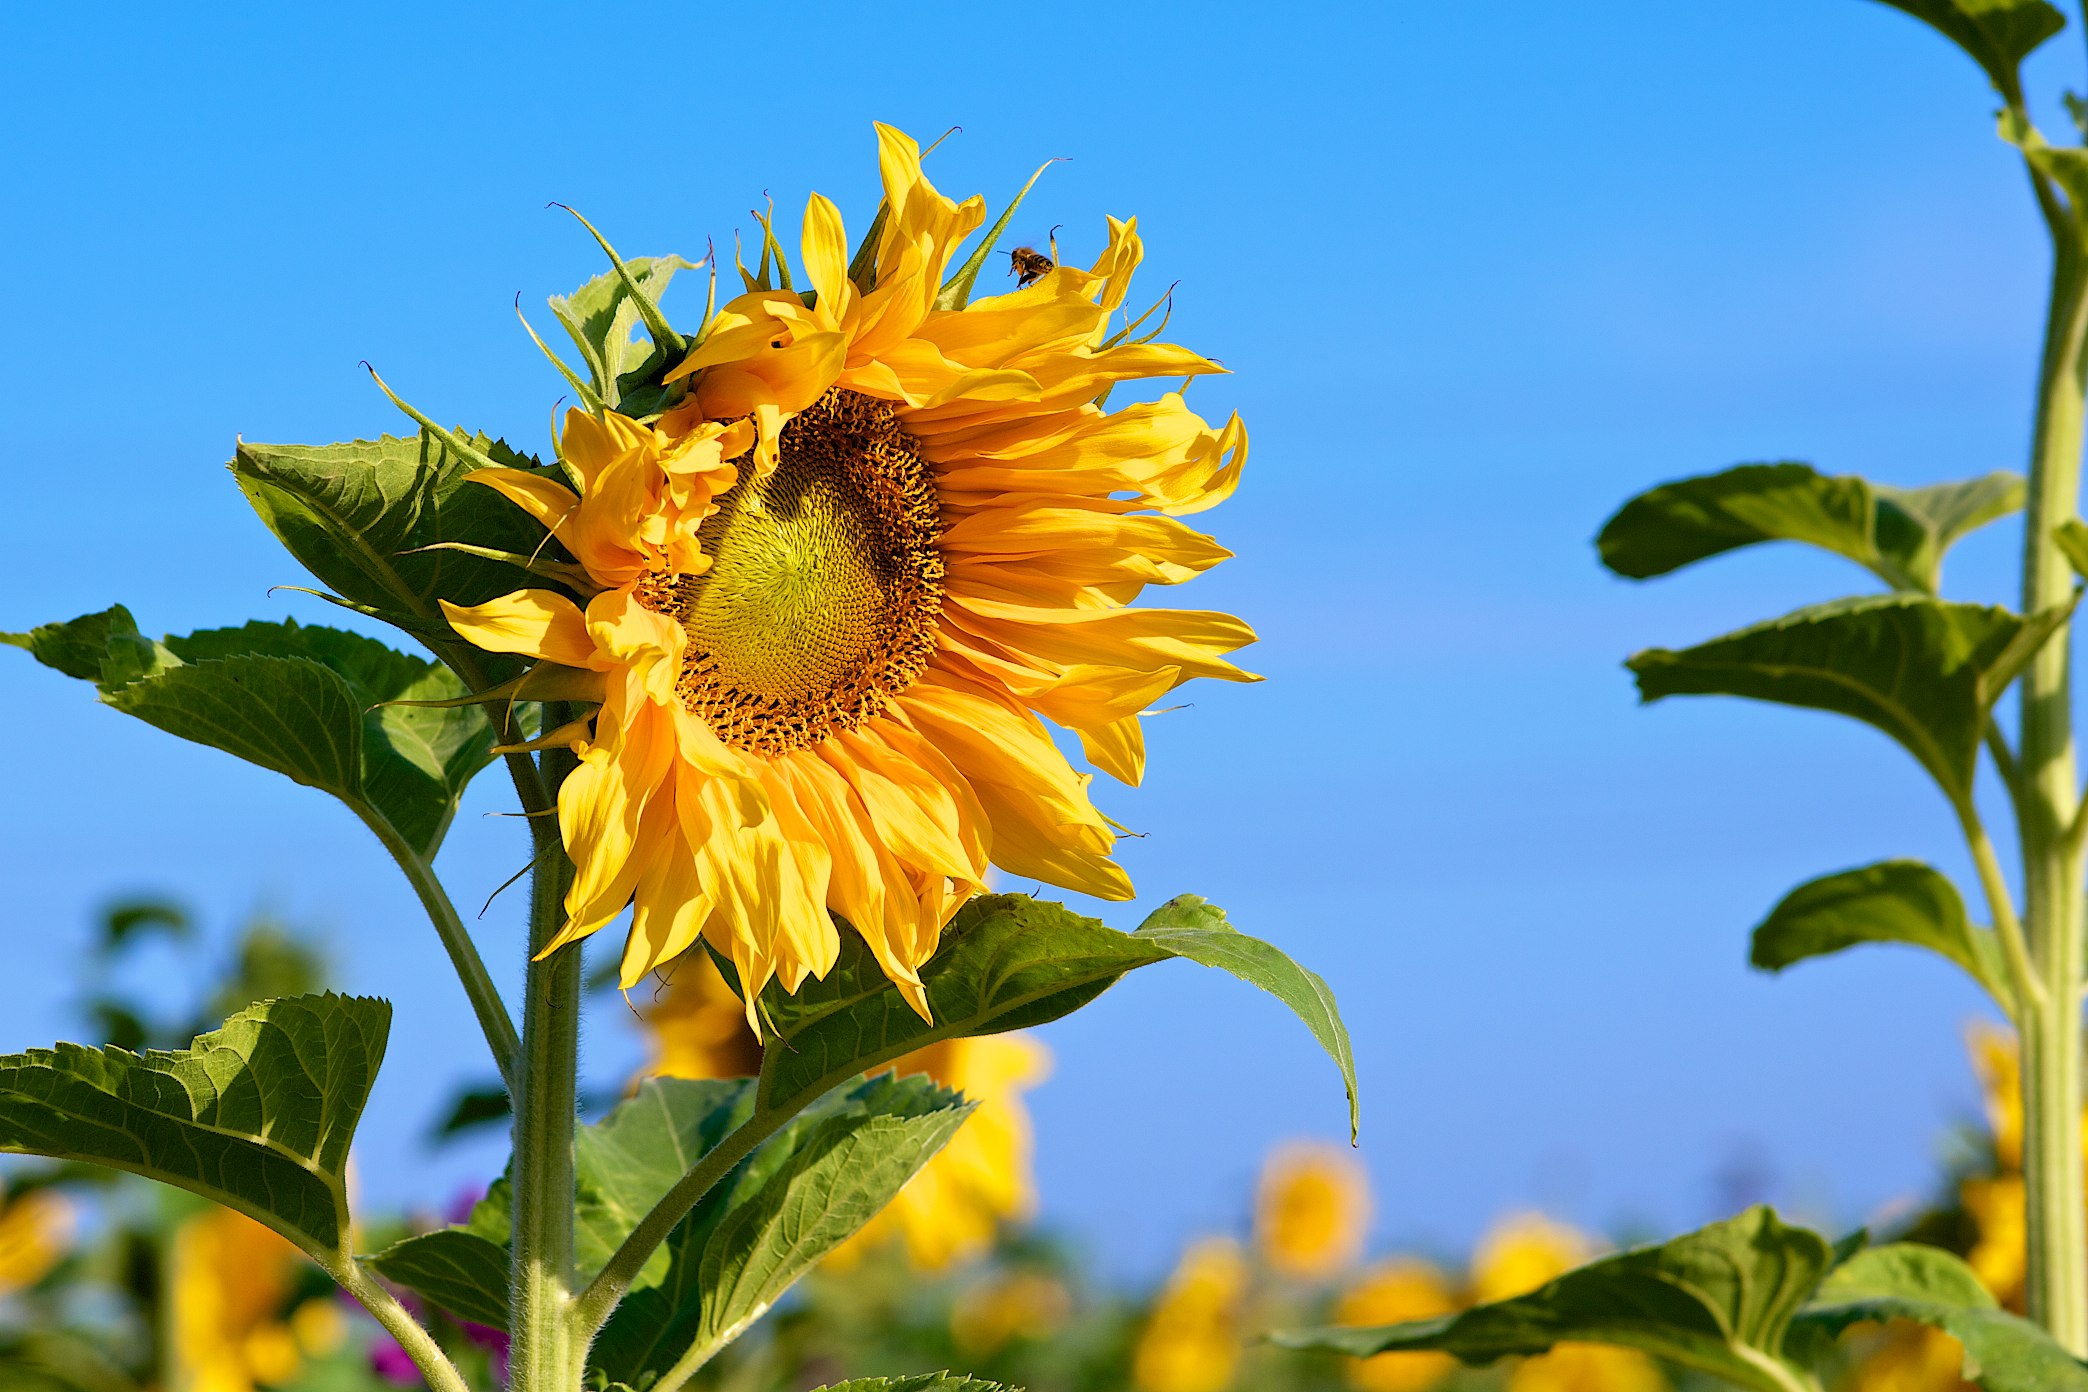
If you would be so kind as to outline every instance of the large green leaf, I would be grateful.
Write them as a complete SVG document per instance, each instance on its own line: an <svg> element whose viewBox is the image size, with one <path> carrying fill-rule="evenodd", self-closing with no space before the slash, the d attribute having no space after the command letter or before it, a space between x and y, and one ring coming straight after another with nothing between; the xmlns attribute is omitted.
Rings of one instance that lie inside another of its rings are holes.
<svg viewBox="0 0 2088 1392"><path fill-rule="evenodd" d="M348 605L406 629L464 671L486 674L487 684L521 670L518 660L480 650L457 638L441 614L438 599L468 606L545 582L518 566L452 550L426 549L439 543L460 543L525 556L545 546L542 529L505 498L464 478L477 465L425 432L418 438L383 437L321 446L241 444L230 467L247 499L292 554ZM534 469L536 461L517 455L499 442L476 436L471 446L499 463ZM562 560L565 554L552 546L545 556Z"/></svg>
<svg viewBox="0 0 2088 1392"><path fill-rule="evenodd" d="M1948 602L1921 595L1897 594L1838 601L1808 608L1682 651L1649 648L1628 659L1644 702L1690 693L1735 695L1846 714L1875 725L1907 748L1953 798L1969 798L1986 716L1991 706L2048 637L2066 621L2072 606L2057 606L2029 620L2002 608Z"/></svg>
<svg viewBox="0 0 2088 1392"><path fill-rule="evenodd" d="M1273 947L1232 929L1221 910L1196 896L1181 896L1165 905L1130 935L1056 905L1019 895L988 895L971 900L946 929L941 947L921 971L934 1023L921 1019L892 986L856 934L844 933L841 958L824 979L806 981L794 995L772 985L762 996L762 1013L779 1037L765 1052L761 1088L762 1106L787 1108L933 1041L1026 1028L1056 1019L1095 998L1129 970L1178 956L1220 968L1272 993L1299 1015L1337 1064L1347 1089L1353 1131L1359 1111L1352 1050L1327 984Z"/></svg>
<svg viewBox="0 0 2088 1392"><path fill-rule="evenodd" d="M1626 1251L1567 1273L1529 1294L1445 1316L1373 1328L1327 1328L1277 1333L1271 1338L1287 1347L1366 1357L1389 1351L1442 1351L1474 1366L1504 1357L1539 1354L1565 1341L1604 1343L1637 1349L1762 1392L1791 1392L1808 1379L1782 1357L1786 1334L1795 1313L1816 1287L1832 1260L1829 1244L1816 1233L1784 1224L1767 1208L1757 1208L1665 1243Z"/></svg>
<svg viewBox="0 0 2088 1392"><path fill-rule="evenodd" d="M1993 932L1970 922L1954 884L1930 866L1912 860L1892 860L1824 876L1799 886L1784 897L1753 932L1751 965L1777 972L1800 960L1830 954L1861 943L1906 943L1936 952L1959 965L2000 1002L2010 999L2005 967Z"/></svg>
<svg viewBox="0 0 2088 1392"><path fill-rule="evenodd" d="M2065 27L2065 15L2045 0L1881 0L1928 23L1951 40L1981 66L1996 89L2006 97L2014 98L2020 95L2018 70L2024 58Z"/></svg>
<svg viewBox="0 0 2088 1392"><path fill-rule="evenodd" d="M1823 1344L1854 1323L1909 1320L1935 1327L1956 1338L1964 1350L1963 1376L1989 1392L2088 1392L2088 1369L2036 1326L1998 1308L1976 1275L1960 1259L1939 1249L1904 1243L1877 1247L1861 1253L1829 1275L1813 1299L1793 1321L1792 1346Z"/></svg>
<svg viewBox="0 0 2088 1392"><path fill-rule="evenodd" d="M1603 563L1630 578L1649 578L1743 546L1777 540L1801 541L1856 561L1895 588L1934 593L1939 588L1941 559L1951 544L1974 529L2022 507L2025 487L2021 476L2003 471L1961 482L1906 489L1873 484L1857 476L1827 476L1800 462L1747 465L1662 485L1629 501L1607 522L1596 540Z"/></svg>
<svg viewBox="0 0 2088 1392"><path fill-rule="evenodd" d="M189 1190L263 1221L314 1254L341 1255L349 1231L344 1172L352 1135L383 1056L392 1011L386 1001L325 995L286 998L251 1006L184 1050L138 1054L66 1044L0 1057L0 1150L110 1165Z"/></svg>
<svg viewBox="0 0 2088 1392"><path fill-rule="evenodd" d="M453 674L359 634L290 622L257 622L155 641L143 639L127 609L116 608L20 634L0 635L60 671L95 682L105 703L180 737L220 749L338 797L367 819L382 823L425 858L440 845L464 788L492 757L493 731L477 707L401 706L392 702L447 699L463 693Z"/></svg>
<svg viewBox="0 0 2088 1392"><path fill-rule="evenodd" d="M954 1132L971 1110L960 1097L919 1076L898 1079L886 1074L834 1095L794 1119L707 1193L650 1259L592 1348L591 1362L610 1379L638 1384L670 1367L694 1342L721 1343L742 1329L815 1263L869 1220ZM578 1194L576 1260L584 1282L594 1274L669 1189L753 1111L751 1081L650 1080L599 1124L580 1128L575 1149ZM505 1328L509 1191L505 1179L477 1206L466 1225L409 1238L370 1259L380 1274L462 1317Z"/></svg>

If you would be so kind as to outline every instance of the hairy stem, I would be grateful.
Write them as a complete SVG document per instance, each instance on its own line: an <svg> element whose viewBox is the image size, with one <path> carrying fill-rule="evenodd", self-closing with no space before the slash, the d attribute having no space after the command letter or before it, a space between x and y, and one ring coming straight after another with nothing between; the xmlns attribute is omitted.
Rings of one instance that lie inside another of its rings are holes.
<svg viewBox="0 0 2088 1392"><path fill-rule="evenodd" d="M2070 832L2080 799L2071 713L2069 628L2061 628L2038 653L2021 678L2016 808L2023 860L2024 930L2043 995L2020 1012L2028 1233L2028 1307L2030 1315L2076 1357L2088 1353L2088 1212L2084 1212L2082 1126L2082 1033L2079 988L2084 972L2082 851ZM2048 215L2054 240L2053 285L2042 360L2025 526L2022 609L2030 615L2069 598L2071 570L2053 539L2053 528L2077 515L2083 438L2084 343L2088 343L2088 281L2078 225Z"/></svg>
<svg viewBox="0 0 2088 1392"><path fill-rule="evenodd" d="M366 1272L352 1256L344 1254L323 1264L329 1275L376 1319L380 1326L400 1345L425 1379L432 1392L472 1392L467 1383L431 1335L392 1294Z"/></svg>
<svg viewBox="0 0 2088 1392"><path fill-rule="evenodd" d="M512 1017L450 897L428 861L406 843L379 817L368 822L413 886L446 951L472 1007L511 1099L516 1091L520 1041Z"/></svg>
<svg viewBox="0 0 2088 1392"><path fill-rule="evenodd" d="M575 1392L582 1379L586 1340L575 1336L568 1313L572 1300L575 1193L574 1150L581 967L579 946L573 943L540 960L537 955L560 929L572 867L555 818L530 819L539 858L533 879L522 1045L523 1062L513 1121L514 1204L510 1302L511 1392ZM551 794L574 763L570 752L551 749L543 757L544 794Z"/></svg>

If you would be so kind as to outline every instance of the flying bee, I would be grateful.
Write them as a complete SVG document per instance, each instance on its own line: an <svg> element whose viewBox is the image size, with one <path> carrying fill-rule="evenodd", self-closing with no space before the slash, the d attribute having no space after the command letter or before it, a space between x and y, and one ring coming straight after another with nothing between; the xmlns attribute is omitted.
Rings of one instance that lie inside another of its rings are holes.
<svg viewBox="0 0 2088 1392"><path fill-rule="evenodd" d="M1018 277L1018 288L1025 288L1054 269L1057 263L1056 225L1052 230L1050 241L1051 251L1049 255L1028 246L1017 247L1009 253L1011 261L1010 274Z"/></svg>

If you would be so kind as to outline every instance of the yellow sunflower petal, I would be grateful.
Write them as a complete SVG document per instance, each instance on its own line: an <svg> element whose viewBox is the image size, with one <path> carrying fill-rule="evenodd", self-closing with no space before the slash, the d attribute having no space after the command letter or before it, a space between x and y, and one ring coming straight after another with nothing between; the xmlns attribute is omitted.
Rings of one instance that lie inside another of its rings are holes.
<svg viewBox="0 0 2088 1392"><path fill-rule="evenodd" d="M525 589L476 606L457 606L444 599L439 602L449 623L462 638L485 650L531 656L570 667L606 670L608 665L598 652L580 608L568 597L549 590Z"/></svg>
<svg viewBox="0 0 2088 1392"><path fill-rule="evenodd" d="M553 479L514 468L485 468L471 471L464 476L466 481L478 483L500 493L553 533L579 508L580 500L576 494Z"/></svg>

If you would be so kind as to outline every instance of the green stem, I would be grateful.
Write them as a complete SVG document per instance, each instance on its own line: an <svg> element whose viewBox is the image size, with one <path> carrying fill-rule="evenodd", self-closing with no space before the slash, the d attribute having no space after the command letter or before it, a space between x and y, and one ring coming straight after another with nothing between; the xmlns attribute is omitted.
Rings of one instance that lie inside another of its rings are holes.
<svg viewBox="0 0 2088 1392"><path fill-rule="evenodd" d="M636 1226L573 1305L573 1325L582 1339L591 1338L609 1317L651 1255L702 1197L758 1146L788 1123L800 1109L759 1111L700 1158Z"/></svg>
<svg viewBox="0 0 2088 1392"><path fill-rule="evenodd" d="M471 1392L467 1383L431 1335L385 1287L371 1277L352 1256L344 1254L338 1259L322 1263L330 1276L365 1308L410 1357L432 1392Z"/></svg>
<svg viewBox="0 0 2088 1392"><path fill-rule="evenodd" d="M1954 802L1963 834L1972 855L2007 969L2013 1002L2009 1014L2019 1022L2043 1006L2047 994L2035 967L1999 859L1974 805L1968 799Z"/></svg>
<svg viewBox="0 0 2088 1392"><path fill-rule="evenodd" d="M536 956L560 929L572 867L554 818L530 819L539 858L533 882L522 1044L523 1063L514 1116L510 1384L511 1392L575 1392L583 1377L586 1339L575 1337L568 1311L572 1301L575 1194L574 1152L581 965L580 947L573 943L542 959ZM574 762L570 752L554 749L544 754L545 795L551 795Z"/></svg>
<svg viewBox="0 0 2088 1392"><path fill-rule="evenodd" d="M372 817L367 822L413 886L446 951L471 1004L510 1097L517 1091L516 1067L521 1043L510 1013L447 892L430 863L404 841L382 818Z"/></svg>
<svg viewBox="0 0 2088 1392"><path fill-rule="evenodd" d="M2071 714L2069 629L2062 628L2039 651L2021 678L2017 814L2023 862L2024 929L2043 997L2020 1012L2028 1233L2028 1310L2070 1353L2088 1355L2088 1209L2084 1209L2082 1126L2082 1029L2079 990L2084 973L2082 853L2070 832L2080 799ZM2022 610L2030 615L2069 598L2073 583L2070 568L2053 540L2053 528L2078 515L2084 415L2084 344L2088 344L2088 280L2078 224L2049 217L2054 243L2053 283L2042 361L2026 514Z"/></svg>

